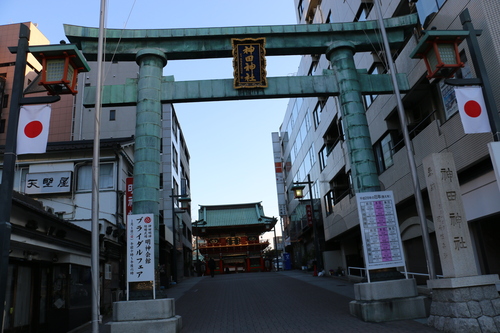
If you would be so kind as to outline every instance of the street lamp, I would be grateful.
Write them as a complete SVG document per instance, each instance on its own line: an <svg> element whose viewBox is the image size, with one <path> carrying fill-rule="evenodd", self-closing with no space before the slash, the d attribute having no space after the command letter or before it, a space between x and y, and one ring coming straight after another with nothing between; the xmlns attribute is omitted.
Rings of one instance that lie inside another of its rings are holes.
<svg viewBox="0 0 500 333"><path fill-rule="evenodd" d="M314 267L314 271L313 275L316 276L318 275L318 265L321 270L322 268L322 263L320 251L319 246L319 242L317 230L317 224L314 215L314 207L312 187L312 183L309 173L307 176L307 182L294 182L290 190L294 192L294 198L299 199L304 198L303 190L307 184L309 191L309 196L310 204L306 206L306 211L308 222L312 224L313 228L314 245L316 257L316 264Z"/></svg>
<svg viewBox="0 0 500 333"><path fill-rule="evenodd" d="M196 235L196 247L195 251L196 255L196 268L198 275L199 273L199 255L200 257L199 248L199 244L198 239L199 241L199 236L198 229L200 225L203 226L207 224L207 222L203 220L200 220L192 222L192 226L194 226L197 230L195 237ZM203 228L202 231L203 233Z"/></svg>
<svg viewBox="0 0 500 333"><path fill-rule="evenodd" d="M38 56L44 56L42 49L50 46L37 47L33 46L29 47L30 30L26 25L20 24L19 38L17 47L9 47L10 52L16 55L15 67L14 72L8 124L3 164L2 181L0 185L0 249L1 253L0 262L0 328L3 332L4 322L4 312L8 271L11 229L10 218L12 207L12 200L16 158L17 134L19 119L19 113L21 105L40 104L54 103L60 100L59 96L24 97L24 82L28 51L29 52L38 48ZM78 56L80 67L75 68L74 76L76 77L79 71L88 71L89 67L85 60L74 46L70 47ZM58 52L65 53L59 47L59 51L53 50L54 55ZM73 93L71 92L62 90L61 93ZM50 76L50 69L44 69L49 74ZM62 45L65 47L71 46L69 45Z"/></svg>
<svg viewBox="0 0 500 333"><path fill-rule="evenodd" d="M423 58L427 68L428 74L427 78L447 78L453 76L458 69L464 66L460 59L460 55L458 50L458 46L464 38L469 35L469 31L449 31L427 30L424 34L416 48L411 55L412 58Z"/></svg>
<svg viewBox="0 0 500 333"><path fill-rule="evenodd" d="M83 71L87 73L90 69L84 58L75 45L69 44L58 44L54 45L30 46L29 50L37 60L41 62L43 67L39 84L44 86L47 90L49 95L71 94L75 95L78 91L76 90L77 74Z"/></svg>

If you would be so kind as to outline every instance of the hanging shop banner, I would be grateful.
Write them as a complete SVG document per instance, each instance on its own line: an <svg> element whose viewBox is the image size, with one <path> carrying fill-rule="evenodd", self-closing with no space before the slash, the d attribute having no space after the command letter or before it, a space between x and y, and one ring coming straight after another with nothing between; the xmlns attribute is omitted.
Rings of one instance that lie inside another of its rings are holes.
<svg viewBox="0 0 500 333"><path fill-rule="evenodd" d="M267 88L265 49L265 38L249 39L232 39L234 76L234 89L245 88Z"/></svg>
<svg viewBox="0 0 500 333"><path fill-rule="evenodd" d="M402 243L399 228L394 199L392 191L380 191L378 192L368 192L356 194L361 231L364 248L365 264L367 269L376 269L405 266Z"/></svg>
<svg viewBox="0 0 500 333"><path fill-rule="evenodd" d="M132 214L133 202L133 177L127 177L126 180L126 185L125 204L125 212L126 216Z"/></svg>
<svg viewBox="0 0 500 333"><path fill-rule="evenodd" d="M128 282L154 281L154 214L132 214L127 216L127 251L128 255L127 274Z"/></svg>

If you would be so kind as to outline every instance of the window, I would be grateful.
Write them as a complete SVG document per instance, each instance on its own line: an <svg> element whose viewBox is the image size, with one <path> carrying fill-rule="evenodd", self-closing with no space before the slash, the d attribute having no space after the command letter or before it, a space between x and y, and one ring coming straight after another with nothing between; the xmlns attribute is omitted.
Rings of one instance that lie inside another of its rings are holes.
<svg viewBox="0 0 500 333"><path fill-rule="evenodd" d="M115 121L116 119L116 110L109 110L109 121Z"/></svg>
<svg viewBox="0 0 500 333"><path fill-rule="evenodd" d="M430 23L441 7L442 7L446 0L420 0L416 2L417 11L420 21L424 29L428 27Z"/></svg>
<svg viewBox="0 0 500 333"><path fill-rule="evenodd" d="M339 142L343 139L343 132L341 122L337 115L335 117L330 125L330 126L323 137L323 138L327 152L327 155L331 154L330 153L334 148L337 144Z"/></svg>
<svg viewBox="0 0 500 333"><path fill-rule="evenodd" d="M177 170L178 172L178 154L176 149L173 145L172 147L172 164L176 172Z"/></svg>
<svg viewBox="0 0 500 333"><path fill-rule="evenodd" d="M321 171L325 169L327 165L327 149L326 145L322 147L319 153L319 157L320 169Z"/></svg>
<svg viewBox="0 0 500 333"><path fill-rule="evenodd" d="M393 137L392 136L392 132L389 132L383 136L374 146L374 153L376 161L378 172L380 174L393 165L394 145Z"/></svg>
<svg viewBox="0 0 500 333"><path fill-rule="evenodd" d="M304 5L305 0L299 0L298 9L299 21L303 19L302 18L304 14L305 4Z"/></svg>
<svg viewBox="0 0 500 333"><path fill-rule="evenodd" d="M113 176L114 172L113 163L101 163L99 170L99 189L114 189L114 178ZM88 191L92 190L92 165L85 165L78 168L77 173L77 191Z"/></svg>
<svg viewBox="0 0 500 333"><path fill-rule="evenodd" d="M0 133L5 133L5 127L6 121L5 119L1 119L0 122Z"/></svg>
<svg viewBox="0 0 500 333"><path fill-rule="evenodd" d="M2 108L6 108L8 107L9 99L9 95L7 94L5 94L2 99Z"/></svg>
<svg viewBox="0 0 500 333"><path fill-rule="evenodd" d="M355 17L354 22L366 21L368 16L370 12L373 7L373 3L371 2L362 2Z"/></svg>
<svg viewBox="0 0 500 333"><path fill-rule="evenodd" d="M330 23L331 21L331 10L329 10L327 17L325 21L325 23Z"/></svg>
<svg viewBox="0 0 500 333"><path fill-rule="evenodd" d="M326 100L324 99L318 99L318 101L313 111L313 119L315 127L315 129L318 127L321 120L321 114L323 110L326 103Z"/></svg>
<svg viewBox="0 0 500 333"><path fill-rule="evenodd" d="M326 214L327 216L333 213L333 209L335 205L334 199L334 195L333 191L329 191L324 197Z"/></svg>
<svg viewBox="0 0 500 333"><path fill-rule="evenodd" d="M345 197L352 194L352 180L350 172L345 173L345 169L341 169L337 174L330 182L330 193L333 204L336 204Z"/></svg>
<svg viewBox="0 0 500 333"><path fill-rule="evenodd" d="M311 55L312 61L311 59L311 64L307 75L310 76L315 74L318 67L319 61L321 55L317 55L319 54L315 55Z"/></svg>
<svg viewBox="0 0 500 333"><path fill-rule="evenodd" d="M378 95L364 95L365 108L368 109ZM369 74L379 74L377 64L374 64L370 70L369 69Z"/></svg>

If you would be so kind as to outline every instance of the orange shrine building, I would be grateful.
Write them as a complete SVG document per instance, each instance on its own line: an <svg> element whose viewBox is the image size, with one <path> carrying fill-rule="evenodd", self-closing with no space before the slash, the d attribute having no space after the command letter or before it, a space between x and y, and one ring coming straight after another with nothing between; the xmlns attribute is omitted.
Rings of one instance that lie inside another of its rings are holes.
<svg viewBox="0 0 500 333"><path fill-rule="evenodd" d="M264 216L263 208L261 203L242 203L242 204L199 206L199 221L193 222L193 234L197 239L194 249L204 257L206 273L208 273L208 259L213 258L216 264L215 274L239 272L256 272L269 270L265 263L263 252L269 245L268 241L261 241L260 236L274 227L278 219Z"/></svg>

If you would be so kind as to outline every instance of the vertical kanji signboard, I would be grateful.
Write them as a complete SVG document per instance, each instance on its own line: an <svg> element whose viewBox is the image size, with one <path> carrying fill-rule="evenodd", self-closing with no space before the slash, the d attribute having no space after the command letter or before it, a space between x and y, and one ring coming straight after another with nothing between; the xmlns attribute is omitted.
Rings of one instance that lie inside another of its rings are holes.
<svg viewBox="0 0 500 333"><path fill-rule="evenodd" d="M133 282L154 281L154 214L130 214L127 219L127 251L128 255L127 274L128 283Z"/></svg>

